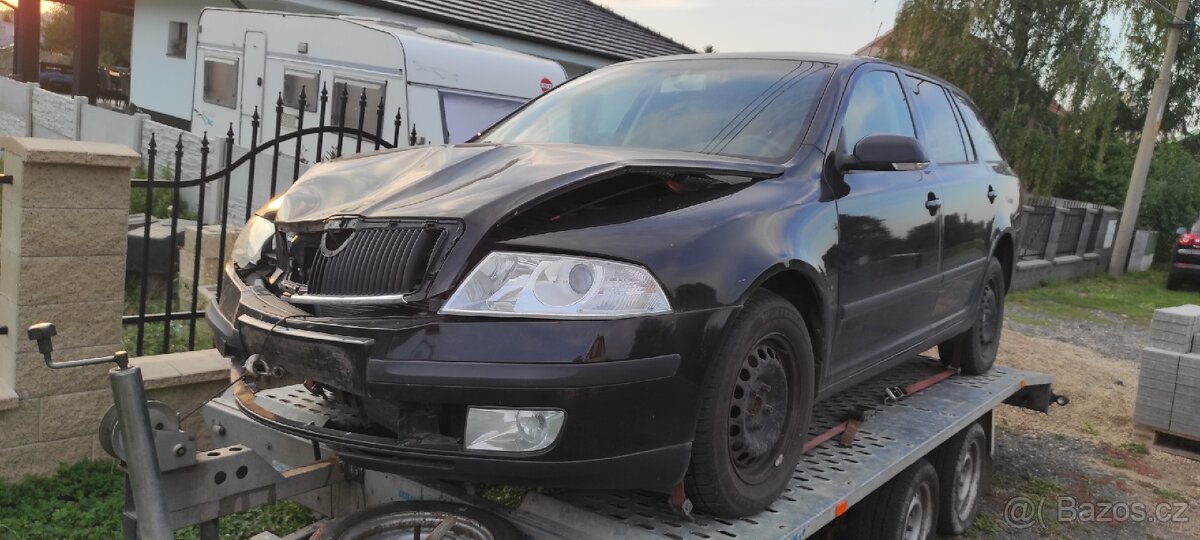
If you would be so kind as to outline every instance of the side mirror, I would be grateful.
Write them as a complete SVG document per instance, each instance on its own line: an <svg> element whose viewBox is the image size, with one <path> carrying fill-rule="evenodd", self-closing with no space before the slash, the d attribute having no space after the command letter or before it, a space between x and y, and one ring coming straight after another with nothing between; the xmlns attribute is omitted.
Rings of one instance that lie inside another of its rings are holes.
<svg viewBox="0 0 1200 540"><path fill-rule="evenodd" d="M840 170L845 171L912 171L925 169L929 165L929 160L921 144L914 138L905 136L885 134L876 134L865 137L856 144L852 155L841 155Z"/></svg>
<svg viewBox="0 0 1200 540"><path fill-rule="evenodd" d="M1181 235L1188 231L1185 227L1180 227L1175 230L1177 235Z"/></svg>

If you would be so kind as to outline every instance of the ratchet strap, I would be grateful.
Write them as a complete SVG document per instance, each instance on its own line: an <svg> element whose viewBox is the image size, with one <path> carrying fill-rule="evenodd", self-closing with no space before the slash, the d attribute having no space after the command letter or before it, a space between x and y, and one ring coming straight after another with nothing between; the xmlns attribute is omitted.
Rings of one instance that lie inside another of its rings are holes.
<svg viewBox="0 0 1200 540"><path fill-rule="evenodd" d="M843 447L851 447L862 424L879 411L874 407L858 407L847 411L846 420L807 442L802 452L807 453L824 443L838 436L838 444ZM884 404L892 404L929 388L949 378L958 373L956 369L946 369L931 376L903 386L896 386L885 389Z"/></svg>

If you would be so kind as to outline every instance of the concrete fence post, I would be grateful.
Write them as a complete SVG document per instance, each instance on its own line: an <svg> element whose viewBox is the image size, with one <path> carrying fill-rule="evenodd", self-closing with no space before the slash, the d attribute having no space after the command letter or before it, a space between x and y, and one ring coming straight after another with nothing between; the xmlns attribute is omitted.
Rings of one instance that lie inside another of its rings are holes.
<svg viewBox="0 0 1200 540"><path fill-rule="evenodd" d="M25 88L26 96L25 96L27 116L25 124L25 135L31 137L34 135L34 98L35 90L40 86L35 82L25 82Z"/></svg>
<svg viewBox="0 0 1200 540"><path fill-rule="evenodd" d="M71 462L94 455L95 424L111 399L106 389L105 366L64 370L48 370L34 344L27 340L24 329L35 322L52 321L59 328L54 355L62 361L110 354L120 348L124 332L122 326L130 168L136 165L140 158L124 145L31 138L1 138L6 172L14 176L13 185L2 187L2 227L0 231L0 323L10 329L8 335L0 336L0 384L17 398L0 404L0 480L14 480L26 475L52 472L60 462Z"/></svg>
<svg viewBox="0 0 1200 540"><path fill-rule="evenodd" d="M83 136L83 124L84 120L83 111L83 107L88 105L88 98L81 96L74 96L72 99L72 105L74 109L74 115L73 113L74 123L73 140L78 141L82 140Z"/></svg>
<svg viewBox="0 0 1200 540"><path fill-rule="evenodd" d="M1087 252L1087 248L1092 235L1093 225L1099 217L1099 211L1095 208L1087 208L1085 212L1075 254L1079 256L1084 256Z"/></svg>
<svg viewBox="0 0 1200 540"><path fill-rule="evenodd" d="M1055 206L1051 223L1043 256L1045 260L1052 261L1056 259L1059 239L1064 222L1067 209L1060 206Z"/></svg>
<svg viewBox="0 0 1200 540"><path fill-rule="evenodd" d="M145 131L145 122L150 119L149 115L142 113L137 113L133 115L133 126L132 141L135 141L136 146L134 149L140 156L145 150L142 141L145 141L147 137Z"/></svg>

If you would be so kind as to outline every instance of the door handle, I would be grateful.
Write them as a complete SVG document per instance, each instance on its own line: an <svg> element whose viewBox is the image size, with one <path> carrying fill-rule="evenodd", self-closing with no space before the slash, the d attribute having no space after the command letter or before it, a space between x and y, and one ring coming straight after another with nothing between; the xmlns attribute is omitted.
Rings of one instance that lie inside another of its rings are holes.
<svg viewBox="0 0 1200 540"><path fill-rule="evenodd" d="M993 187L989 184L987 195L989 202L994 204L995 200L998 196L996 192Z"/></svg>
<svg viewBox="0 0 1200 540"><path fill-rule="evenodd" d="M940 209L942 205L942 201L935 195L932 192L928 194L928 199L925 204L926 209L928 210L931 216L935 215Z"/></svg>

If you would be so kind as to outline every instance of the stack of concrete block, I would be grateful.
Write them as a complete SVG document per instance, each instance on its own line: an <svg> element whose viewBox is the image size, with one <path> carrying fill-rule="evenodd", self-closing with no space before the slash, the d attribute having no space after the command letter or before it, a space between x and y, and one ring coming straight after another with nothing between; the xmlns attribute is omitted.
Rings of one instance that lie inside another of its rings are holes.
<svg viewBox="0 0 1200 540"><path fill-rule="evenodd" d="M1198 349L1193 349L1193 343L1200 333L1200 306L1188 304L1180 306L1155 310L1151 325L1151 338L1150 347L1163 350L1184 353L1188 353Z"/></svg>
<svg viewBox="0 0 1200 540"><path fill-rule="evenodd" d="M1151 327L1151 344L1142 350L1138 392L1133 420L1142 427L1200 440L1200 306L1185 305L1155 310Z"/></svg>

